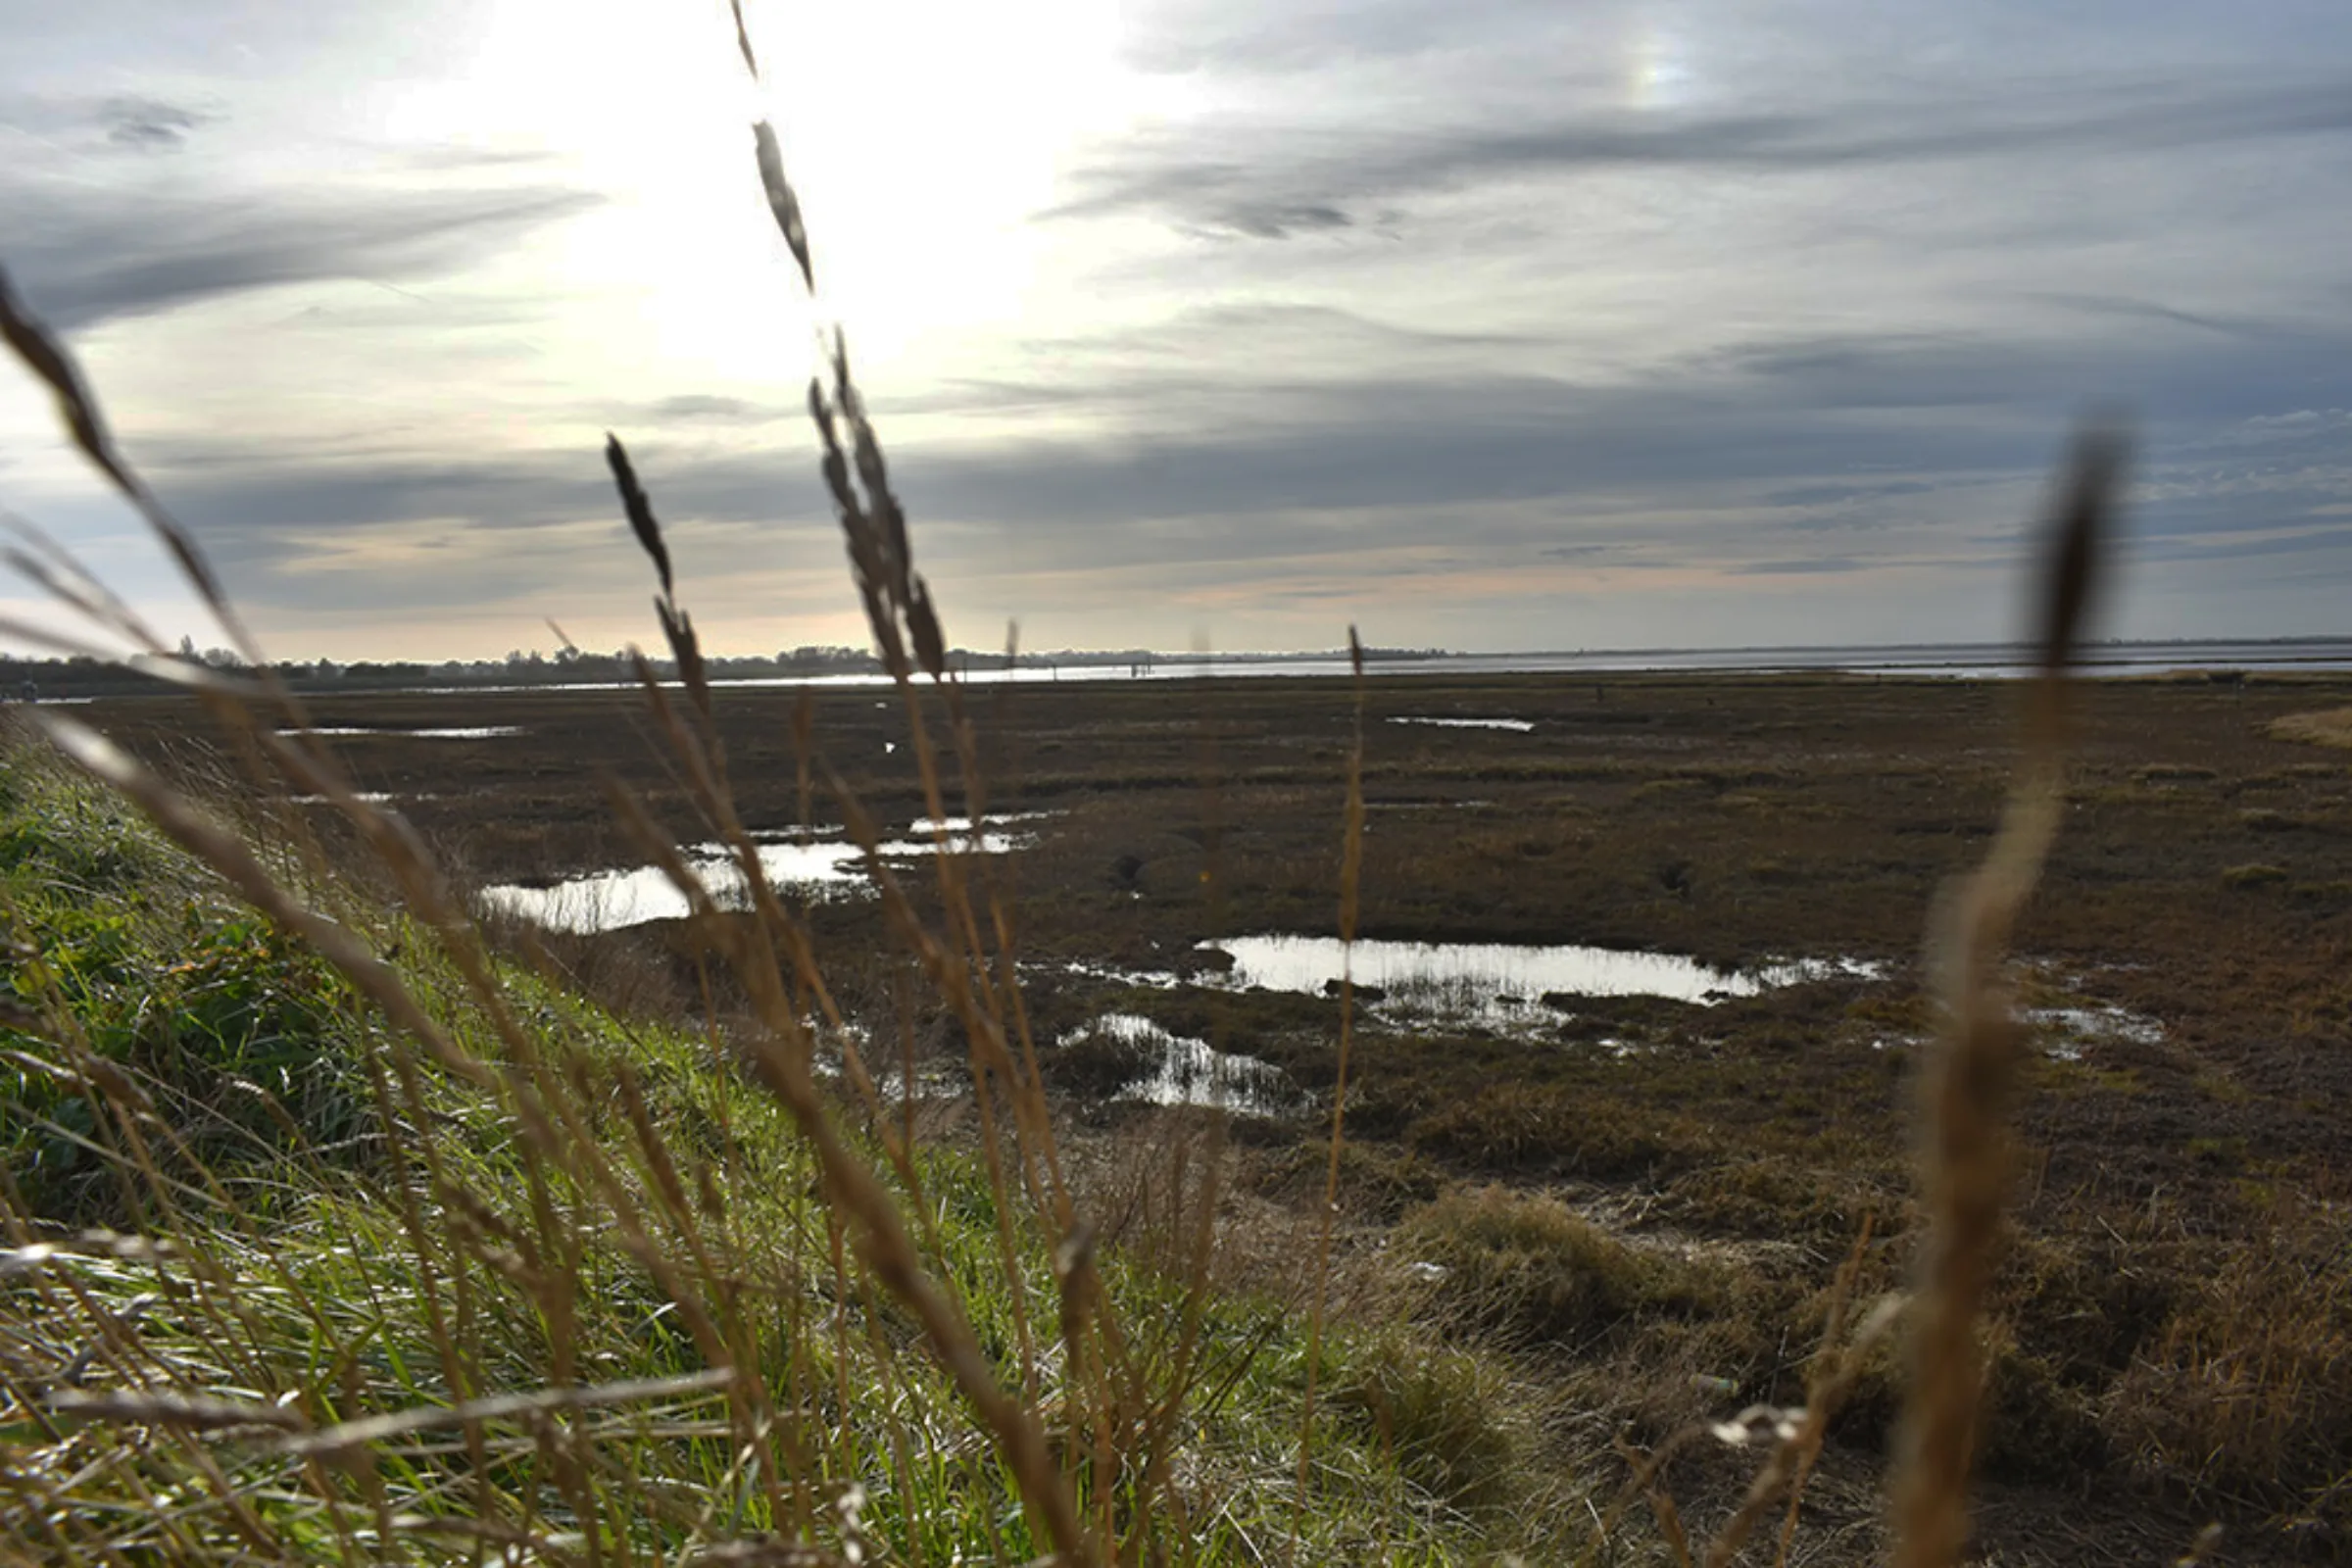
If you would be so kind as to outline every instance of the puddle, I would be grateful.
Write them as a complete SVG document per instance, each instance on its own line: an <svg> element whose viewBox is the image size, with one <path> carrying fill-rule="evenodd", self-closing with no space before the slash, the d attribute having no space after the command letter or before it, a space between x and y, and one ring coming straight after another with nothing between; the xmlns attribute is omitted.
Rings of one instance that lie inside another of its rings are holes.
<svg viewBox="0 0 2352 1568"><path fill-rule="evenodd" d="M2165 1028L2159 1020L2109 1004L2027 1008L2020 1011L2019 1019L2034 1035L2044 1054L2056 1060L2081 1061L2088 1048L2111 1041L2154 1046L2165 1040ZM1871 1039L1872 1049L1924 1049L1933 1044L1930 1036L1904 1034Z"/></svg>
<svg viewBox="0 0 2352 1568"><path fill-rule="evenodd" d="M970 1091L969 1075L957 1068L918 1063L910 1082L895 1043L875 1040L870 1031L853 1021L839 1031L812 1018L804 1019L817 1040L810 1066L817 1077L841 1085L845 1092L855 1094L847 1071L845 1047L855 1046L879 1102L886 1107L952 1102L964 1098Z"/></svg>
<svg viewBox="0 0 2352 1568"><path fill-rule="evenodd" d="M325 737L395 737L466 740L512 737L524 733L522 726L509 725L410 728L375 728L360 726L318 726L306 731L299 729L280 729L279 734L289 736L312 735Z"/></svg>
<svg viewBox="0 0 2352 1568"><path fill-rule="evenodd" d="M1544 994L1603 997L1654 996L1705 1005L1802 981L1838 977L1879 978L1879 966L1852 959L1790 961L1743 971L1721 971L1685 956L1578 946L1364 941L1354 943L1351 970L1356 985L1382 990L1382 1008L1442 1016L1526 1016L1540 1008ZM1262 935L1200 944L1229 954L1235 960L1227 984L1318 995L1341 976L1345 949L1336 938Z"/></svg>
<svg viewBox="0 0 2352 1568"><path fill-rule="evenodd" d="M388 805L404 800L418 802L430 802L440 797L429 793L405 796L379 791L362 791L354 793L354 799L362 803L373 805ZM288 804L307 806L322 806L332 804L331 797L318 794L303 794L287 797Z"/></svg>
<svg viewBox="0 0 2352 1568"><path fill-rule="evenodd" d="M1392 723L1452 728L1473 728L1501 730L1522 733L1533 732L1535 721L1513 718L1451 717L1424 716L1397 716L1387 720Z"/></svg>
<svg viewBox="0 0 2352 1568"><path fill-rule="evenodd" d="M490 910L526 919L545 928L576 934L608 932L658 920L685 918L691 911L686 898L658 866L590 873L547 887L498 885L481 889L480 902ZM852 842L760 844L757 857L769 886L818 900L872 896L872 885L864 873L862 852ZM687 859L722 906L743 907L749 904L747 885L736 862L716 845L699 845L686 852ZM1028 846L1027 838L986 831L977 836L954 839L951 846L956 852L1003 855ZM890 841L877 845L877 857L884 861L908 861L937 852L936 842Z"/></svg>
<svg viewBox="0 0 2352 1568"><path fill-rule="evenodd" d="M2046 1054L2059 1060L2080 1060L2088 1047L2105 1042L2123 1042L2145 1045L2161 1044L2166 1034L2160 1021L2108 1004L2080 1006L2029 1008L2021 1014L2025 1022L2039 1034Z"/></svg>
<svg viewBox="0 0 2352 1568"><path fill-rule="evenodd" d="M1279 1067L1250 1056L1218 1052L1201 1040L1177 1036L1140 1015L1107 1013L1062 1039L1062 1044L1099 1034L1154 1054L1157 1061L1152 1074L1122 1089L1116 1098L1167 1106L1212 1107L1260 1117L1278 1117L1303 1106L1304 1099Z"/></svg>
<svg viewBox="0 0 2352 1568"><path fill-rule="evenodd" d="M1119 985L1159 990L1176 990L1187 983L1185 977L1171 971L1159 970L1128 969L1113 965L1072 960L1052 966L1066 974ZM1202 978L1212 982L1216 977L1212 975Z"/></svg>
<svg viewBox="0 0 2352 1568"><path fill-rule="evenodd" d="M951 836L968 836L973 830L973 820L967 816L951 816L943 818L917 817L910 823L908 831L913 834L928 837L944 833ZM982 827L992 830L1014 824L1047 820L1067 814L1065 810L1056 808L1043 808L1028 810L984 814Z"/></svg>

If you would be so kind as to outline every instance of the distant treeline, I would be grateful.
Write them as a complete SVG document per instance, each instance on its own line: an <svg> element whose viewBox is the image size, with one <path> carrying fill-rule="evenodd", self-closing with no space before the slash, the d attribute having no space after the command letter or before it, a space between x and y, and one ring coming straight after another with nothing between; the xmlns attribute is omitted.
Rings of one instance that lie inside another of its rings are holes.
<svg viewBox="0 0 2352 1568"><path fill-rule="evenodd" d="M516 651L500 660L447 661L292 661L275 663L275 672L298 691L362 691L451 686L557 685L634 681L633 664L625 651L604 655L566 648L555 654ZM0 698L20 700L124 695L155 691L166 683L134 667L87 657L66 659L0 658ZM851 648L811 646L765 656L712 659L707 662L714 678L810 677L881 671L880 663L867 652ZM244 662L220 649L197 652L184 646L179 657L218 668L243 668ZM675 672L670 661L655 660L652 666L664 677Z"/></svg>
<svg viewBox="0 0 2352 1568"><path fill-rule="evenodd" d="M372 691L457 686L566 685L634 682L634 665L625 650L603 655L566 647L553 655L515 650L500 660L449 661L279 662L274 667L280 678L299 692ZM123 664L83 656L61 659L0 658L0 700L45 700L146 694L169 688L160 678ZM1335 655L1170 655L1150 650L1039 652L1014 655L957 649L950 652L951 666L960 671L1125 665L1143 670L1165 664L1245 663L1339 657ZM713 680L795 679L883 673L883 664L870 651L851 647L808 645L769 655L709 659L706 663ZM184 644L179 657L219 668L243 668L243 662L222 649L201 651ZM1366 649L1367 660L1442 657L1444 650ZM652 667L664 678L675 674L670 661L651 660Z"/></svg>

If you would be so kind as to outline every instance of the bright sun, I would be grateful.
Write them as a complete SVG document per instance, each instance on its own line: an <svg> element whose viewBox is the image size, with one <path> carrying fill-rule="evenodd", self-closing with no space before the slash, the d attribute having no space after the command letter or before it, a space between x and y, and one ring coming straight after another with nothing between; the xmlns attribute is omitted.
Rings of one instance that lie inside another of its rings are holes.
<svg viewBox="0 0 2352 1568"><path fill-rule="evenodd" d="M1676 107L1689 98L1692 79L1683 39L1673 28L1647 21L1639 24L1626 42L1626 74L1628 98L1638 109L1662 109Z"/></svg>
<svg viewBox="0 0 2352 1568"><path fill-rule="evenodd" d="M535 263L552 287L632 296L662 354L719 373L770 376L806 344L806 316L776 260L775 240L752 177L750 121L764 115L776 124L808 220L827 309L850 324L862 362L882 365L962 331L1020 318L1035 281L1035 239L1025 220L1050 203L1066 161L1085 138L1119 127L1137 100L1123 88L1112 9L1081 0L860 0L859 5L747 4L766 81L756 90L741 71L723 2L703 10L658 0L500 0L466 74L401 106L415 131L540 149L610 200L598 216L566 227Z"/></svg>

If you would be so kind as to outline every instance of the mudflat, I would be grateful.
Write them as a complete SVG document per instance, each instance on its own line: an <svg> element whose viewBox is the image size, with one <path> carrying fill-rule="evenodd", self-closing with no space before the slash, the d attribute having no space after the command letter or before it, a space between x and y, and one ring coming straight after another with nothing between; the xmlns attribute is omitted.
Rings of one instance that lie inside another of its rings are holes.
<svg viewBox="0 0 2352 1568"><path fill-rule="evenodd" d="M1914 1068L1934 1023L1923 996L1923 940L1939 888L1984 853L2015 760L2016 684L1838 675L1380 676L1101 681L972 689L964 697L985 797L937 803L994 834L965 864L1016 936L1031 1028L1074 1118L1110 1134L1231 1061L1251 1183L1278 1200L1319 1191L1343 1004L1316 950L1241 942L1336 934L1348 762L1360 733L1365 816L1346 1196L1361 1225L1428 1258L1438 1303L1508 1341L1619 1418L1653 1432L1702 1406L1690 1388L1796 1386L1821 1287L1870 1221L1870 1285L1898 1284L1909 1253ZM2351 1458L2352 1361L2340 1267L2352 1088L2352 760L2333 717L2352 704L2352 675L2094 679L2077 688L2068 812L2052 860L2017 937L2014 975L2032 1055L2022 1105L2018 1232L2001 1289L1987 1473L2020 1485L2111 1472L2156 1501L2234 1504L2288 1524ZM539 889L645 863L605 807L605 777L640 793L682 845L707 841L633 692L546 691L310 697L336 749L479 886ZM717 723L746 823L770 842L838 844L854 797L919 889L937 834L906 706L888 689L742 687L717 693ZM1690 1275L1679 1288L1541 1298L1532 1308L1479 1272L1545 1220L1528 1204L1561 1205ZM908 1012L880 914L848 878L801 886L828 971L876 1036L953 1052L941 1020ZM581 974L636 975L635 1004L692 1005L692 972L659 917L562 941ZM135 749L188 762L189 707L160 697L96 704L94 718ZM1841 1437L1869 1450L1893 1408L1892 1377L1859 1391ZM1680 961L1696 982L1582 981L1615 954ZM928 745L951 752L944 705L931 701ZM332 835L331 812L269 806Z"/></svg>

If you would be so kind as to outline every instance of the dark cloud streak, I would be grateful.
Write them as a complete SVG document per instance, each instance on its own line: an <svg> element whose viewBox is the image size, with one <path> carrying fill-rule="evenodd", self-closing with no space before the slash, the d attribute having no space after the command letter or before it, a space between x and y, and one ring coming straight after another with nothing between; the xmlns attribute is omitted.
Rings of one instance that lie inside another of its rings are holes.
<svg viewBox="0 0 2352 1568"><path fill-rule="evenodd" d="M2031 92L1859 102L1829 108L1741 108L1711 113L1643 111L1588 106L1532 128L1517 122L1362 137L1335 153L1330 138L1274 125L1203 124L1173 138L1140 139L1076 177L1080 193L1042 216L1073 220L1146 211L1184 226L1272 238L1353 222L1352 207L1515 178L1563 177L1604 170L1643 168L1795 173L1997 157L2062 159L2220 146L2352 132L2352 73L2223 83L2083 82ZM1250 145L1248 158L1202 157L1200 148Z"/></svg>
<svg viewBox="0 0 2352 1568"><path fill-rule="evenodd" d="M266 193L217 191L196 199L149 192L92 191L55 183L0 184L0 197L23 225L9 257L26 295L54 325L66 330L266 288L330 279L414 280L458 270L498 251L528 230L586 212L600 200L590 193L546 185L516 189L381 192L363 198L317 190Z"/></svg>
<svg viewBox="0 0 2352 1568"><path fill-rule="evenodd" d="M116 145L141 151L172 150L180 147L189 132L209 122L213 116L192 109L154 98L127 96L110 100L102 107L99 118L106 124L109 140Z"/></svg>

